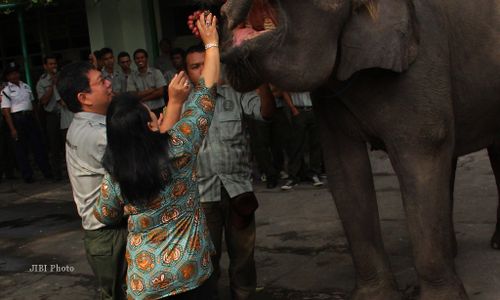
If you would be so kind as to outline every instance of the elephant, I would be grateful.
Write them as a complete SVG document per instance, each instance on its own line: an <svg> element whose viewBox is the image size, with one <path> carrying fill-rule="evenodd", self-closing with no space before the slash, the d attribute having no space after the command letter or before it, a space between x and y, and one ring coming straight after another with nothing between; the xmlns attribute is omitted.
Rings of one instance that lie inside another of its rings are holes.
<svg viewBox="0 0 500 300"><path fill-rule="evenodd" d="M461 0L205 0L210 5L221 5L221 48L226 74L232 86L241 91L250 91L266 81L287 91L314 91L313 105L321 129L323 150L329 185L350 246L356 273L356 283L351 298L357 300L378 300L401 299L382 239L372 171L368 157L367 143L387 152L399 181L411 240L415 267L420 283L420 300L453 300L469 299L454 266L454 238L452 220L451 190L455 158L493 145L500 133L500 0L469 1Z"/></svg>
<svg viewBox="0 0 500 300"><path fill-rule="evenodd" d="M499 203L497 207L497 221L494 234L491 239L490 244L493 249L500 250L500 140L499 140L490 145L487 148L491 166L493 171L497 188L497 194Z"/></svg>
<svg viewBox="0 0 500 300"><path fill-rule="evenodd" d="M498 141L492 145L488 147L488 151L490 158L490 160L495 177L497 188L497 192L499 199L499 204L497 208L497 221L496 225L495 232L491 240L491 246L495 249L500 250L500 142Z"/></svg>
<svg viewBox="0 0 500 300"><path fill-rule="evenodd" d="M497 141L487 147L487 151L495 180L497 189L498 204L497 205L497 213L496 215L497 219L494 233L490 241L490 244L493 249L500 250L500 141ZM454 192L455 178L455 174L457 167L458 158L454 158L452 166L452 175L450 184L451 210L453 213ZM457 254L455 232L453 228L453 222L451 225L452 242L454 252L454 256L458 255Z"/></svg>

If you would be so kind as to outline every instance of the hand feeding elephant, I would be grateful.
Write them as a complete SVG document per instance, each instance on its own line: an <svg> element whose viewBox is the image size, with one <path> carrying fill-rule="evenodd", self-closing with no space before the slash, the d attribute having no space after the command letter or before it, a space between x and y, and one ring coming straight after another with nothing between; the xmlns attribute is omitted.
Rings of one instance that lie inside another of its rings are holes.
<svg viewBox="0 0 500 300"><path fill-rule="evenodd" d="M270 82L286 90L317 90L314 105L322 129L324 154L330 186L351 248L356 271L356 286L351 299L382 300L401 298L396 285L382 241L375 191L366 143L377 145L386 150L400 182L413 248L413 254L421 288L420 300L452 300L468 298L454 265L450 185L452 178L453 158L492 145L500 133L500 0L469 1L461 0L228 0L222 8L223 24L222 51L228 77L234 88L244 91L254 89L262 82Z"/></svg>

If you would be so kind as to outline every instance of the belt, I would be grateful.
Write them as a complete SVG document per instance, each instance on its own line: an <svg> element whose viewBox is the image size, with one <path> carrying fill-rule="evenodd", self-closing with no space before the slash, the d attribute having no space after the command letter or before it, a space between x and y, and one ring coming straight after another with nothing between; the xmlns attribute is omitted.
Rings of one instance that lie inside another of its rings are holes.
<svg viewBox="0 0 500 300"><path fill-rule="evenodd" d="M299 110L305 111L308 112L306 111L311 111L313 110L312 106L298 106L297 108L297 106L295 107Z"/></svg>
<svg viewBox="0 0 500 300"><path fill-rule="evenodd" d="M60 112L58 111L45 111L46 114L60 115Z"/></svg>
<svg viewBox="0 0 500 300"><path fill-rule="evenodd" d="M99 231L101 232L109 230L123 229L127 229L128 227L128 219L127 217L123 217L119 222L111 225L107 225L103 227L93 230L84 230L86 231L95 232Z"/></svg>
<svg viewBox="0 0 500 300"><path fill-rule="evenodd" d="M26 110L22 111L14 112L12 113L11 111L11 115L18 116L25 116L32 115L32 111L30 110Z"/></svg>

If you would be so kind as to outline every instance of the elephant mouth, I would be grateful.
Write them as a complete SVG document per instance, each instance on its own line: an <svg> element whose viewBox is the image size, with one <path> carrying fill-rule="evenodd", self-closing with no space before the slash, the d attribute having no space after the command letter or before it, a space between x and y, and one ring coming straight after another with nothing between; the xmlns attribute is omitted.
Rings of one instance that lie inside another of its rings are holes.
<svg viewBox="0 0 500 300"><path fill-rule="evenodd" d="M285 16L279 12L280 6L278 0L227 0L221 9L221 13L223 21L221 59L226 64L225 72L230 83L237 90L244 92L255 89L262 79L258 68L262 63L262 57L270 55L274 49L278 48L285 35Z"/></svg>
<svg viewBox="0 0 500 300"><path fill-rule="evenodd" d="M237 20L240 22L233 22L235 28L229 28L232 32L232 45L237 47L248 41L275 30L278 25L278 16L275 2L267 0L253 0L245 20Z"/></svg>

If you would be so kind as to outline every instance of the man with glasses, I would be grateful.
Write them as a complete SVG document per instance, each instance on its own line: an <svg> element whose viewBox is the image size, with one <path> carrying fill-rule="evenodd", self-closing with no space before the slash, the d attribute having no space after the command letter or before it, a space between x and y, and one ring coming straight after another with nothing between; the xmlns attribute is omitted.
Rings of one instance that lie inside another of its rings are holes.
<svg viewBox="0 0 500 300"><path fill-rule="evenodd" d="M93 214L93 207L100 193L101 182L105 174L105 170L101 162L107 145L106 130L106 113L113 95L110 81L104 79L100 71L89 63L83 62L68 64L60 71L57 88L61 96L70 110L75 113L74 118L68 130L66 142L66 157L68 172L72 187L74 199L78 212L82 219L82 226L84 230L84 244L88 261L97 279L100 290L99 299L125 299L125 292L124 288L127 265L125 261L125 253L127 236L126 219L115 226L107 226L99 222Z"/></svg>

